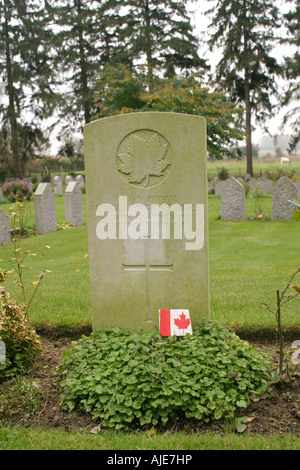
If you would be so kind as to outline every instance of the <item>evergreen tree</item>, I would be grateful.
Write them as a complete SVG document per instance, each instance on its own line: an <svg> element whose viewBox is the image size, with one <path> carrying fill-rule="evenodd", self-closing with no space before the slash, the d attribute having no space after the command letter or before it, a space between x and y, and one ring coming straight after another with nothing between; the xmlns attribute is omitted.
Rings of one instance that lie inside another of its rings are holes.
<svg viewBox="0 0 300 470"><path fill-rule="evenodd" d="M251 118L254 111L257 120L263 122L272 115L273 105L271 99L272 94L276 94L276 88L275 75L281 73L282 70L276 59L272 56L272 50L276 41L276 31L281 25L279 10L275 3L269 0L217 0L216 4L208 13L213 18L210 26L211 32L209 43L212 49L219 46L222 50L222 57L217 66L216 81L232 91L234 100L244 102L245 112L247 159L247 172L253 175L252 152L252 140L251 135L252 123Z"/></svg>
<svg viewBox="0 0 300 470"><path fill-rule="evenodd" d="M118 48L116 36L116 29L120 24L120 18L118 14L118 6L119 0L49 0L48 5L50 6L54 25L56 30L57 63L56 67L60 73L60 82L64 87L61 117L67 117L69 122L77 122L82 120L86 123L90 122L93 111L93 88L95 79L102 65L114 59Z"/></svg>
<svg viewBox="0 0 300 470"><path fill-rule="evenodd" d="M282 104L291 106L289 110L284 117L284 124L288 122L292 126L293 134L289 143L289 153L295 150L300 140L300 79L300 29L299 25L300 19L300 0L295 0L294 4L290 12L285 15L286 25L288 29L288 35L285 41L290 45L294 47L294 53L289 57L285 57L285 75L289 83L289 86L287 91L283 97Z"/></svg>
<svg viewBox="0 0 300 470"><path fill-rule="evenodd" d="M21 159L24 147L22 140L24 136L24 130L30 129L30 133L26 137L26 142L30 141L30 136L37 135L42 116L46 117L50 114L52 107L49 100L54 96L51 89L51 69L48 62L49 52L49 30L46 23L47 19L42 2L35 0L3 0L0 4L0 75L5 87L0 108L2 127L9 131L4 133L11 148L14 177L22 178L22 170ZM30 126L25 122L30 120Z"/></svg>
<svg viewBox="0 0 300 470"><path fill-rule="evenodd" d="M195 69L208 68L206 61L199 57L198 52L198 41L193 32L185 1L177 0L127 0L122 3L129 9L125 18L127 26L124 39L127 48L130 52L130 56L135 64L137 59L143 60L146 65L148 78L148 83L151 89L153 82L155 71L163 71L166 77L172 78L175 74L177 69L181 71Z"/></svg>

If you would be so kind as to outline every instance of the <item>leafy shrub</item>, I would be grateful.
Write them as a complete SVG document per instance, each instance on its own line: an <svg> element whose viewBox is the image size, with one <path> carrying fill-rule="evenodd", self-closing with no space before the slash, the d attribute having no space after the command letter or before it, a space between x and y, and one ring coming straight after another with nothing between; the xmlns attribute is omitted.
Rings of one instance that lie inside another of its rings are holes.
<svg viewBox="0 0 300 470"><path fill-rule="evenodd" d="M15 180L17 181L12 181L4 183L2 187L4 197L9 201L12 202L20 201L29 200L32 194L32 192L29 185L27 181L23 180Z"/></svg>
<svg viewBox="0 0 300 470"><path fill-rule="evenodd" d="M193 418L206 422L216 419L233 417L237 409L247 407L253 396L263 394L269 386L271 378L271 370L266 359L259 355L255 349L225 328L209 322L197 327L192 336L176 337L162 337L156 332L137 333L119 329L105 329L94 333L89 337L83 337L68 351L59 367L62 407L68 410L80 407L93 416L100 419L103 426L117 429L147 425L165 425L170 418Z"/></svg>
<svg viewBox="0 0 300 470"><path fill-rule="evenodd" d="M229 172L227 168L223 167L219 170L219 171L218 175L220 180L223 181L229 178Z"/></svg>
<svg viewBox="0 0 300 470"><path fill-rule="evenodd" d="M9 171L7 169L1 168L0 169L0 181L3 181L1 182L5 181L5 180L9 175Z"/></svg>
<svg viewBox="0 0 300 470"><path fill-rule="evenodd" d="M32 364L34 360L41 350L40 339L27 319L24 311L10 296L4 287L0 287L0 340L5 343L6 353L5 364L0 364L0 378L12 376L22 371L27 367Z"/></svg>

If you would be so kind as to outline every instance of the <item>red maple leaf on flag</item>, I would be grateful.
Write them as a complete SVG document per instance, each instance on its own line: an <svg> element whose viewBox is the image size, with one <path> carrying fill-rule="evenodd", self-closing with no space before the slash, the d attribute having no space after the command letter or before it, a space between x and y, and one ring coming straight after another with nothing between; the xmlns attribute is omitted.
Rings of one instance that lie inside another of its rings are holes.
<svg viewBox="0 0 300 470"><path fill-rule="evenodd" d="M174 322L178 328L183 330L188 328L188 327L190 323L190 319L186 317L186 316L182 311L182 313L179 318L174 319Z"/></svg>

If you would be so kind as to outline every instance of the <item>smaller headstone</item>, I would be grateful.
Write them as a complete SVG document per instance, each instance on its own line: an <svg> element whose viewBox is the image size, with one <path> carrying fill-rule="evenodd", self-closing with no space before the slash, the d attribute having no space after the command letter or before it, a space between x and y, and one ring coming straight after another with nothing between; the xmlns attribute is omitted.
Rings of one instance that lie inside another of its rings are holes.
<svg viewBox="0 0 300 470"><path fill-rule="evenodd" d="M272 197L272 220L293 220L291 216L295 209L295 207L290 201L297 199L297 189L295 184L287 177L283 175L277 182L273 190Z"/></svg>
<svg viewBox="0 0 300 470"><path fill-rule="evenodd" d="M216 195L220 195L224 184L224 181L222 180L220 181L218 181L215 186L215 193Z"/></svg>
<svg viewBox="0 0 300 470"><path fill-rule="evenodd" d="M9 218L7 213L1 208L0 209L0 244L8 243L11 242L10 231L9 222Z"/></svg>
<svg viewBox="0 0 300 470"><path fill-rule="evenodd" d="M0 190L0 199L3 198L3 191L1 187Z"/></svg>
<svg viewBox="0 0 300 470"><path fill-rule="evenodd" d="M248 183L250 190L254 191L259 189L260 187L258 180L254 178L250 178L248 181Z"/></svg>
<svg viewBox="0 0 300 470"><path fill-rule="evenodd" d="M268 179L264 181L263 186L263 193L266 194L271 193L273 192L274 184L272 180L270 179Z"/></svg>
<svg viewBox="0 0 300 470"><path fill-rule="evenodd" d="M272 180L261 177L257 181L257 188L262 191L263 194L272 193L273 189L273 184Z"/></svg>
<svg viewBox="0 0 300 470"><path fill-rule="evenodd" d="M54 194L57 195L62 195L63 193L62 178L61 180L60 176L55 176L53 179L54 190Z"/></svg>
<svg viewBox="0 0 300 470"><path fill-rule="evenodd" d="M73 177L71 175L67 175L65 179L65 181L66 187L69 183L69 182L73 181Z"/></svg>
<svg viewBox="0 0 300 470"><path fill-rule="evenodd" d="M298 178L295 182L295 183L297 190L297 196L299 199L300 195L300 178Z"/></svg>
<svg viewBox="0 0 300 470"><path fill-rule="evenodd" d="M51 183L47 182L48 183L40 183L34 195L34 205L35 211L36 229L37 233L41 234L49 232L56 231L56 223L55 200L54 195L52 190Z"/></svg>
<svg viewBox="0 0 300 470"><path fill-rule="evenodd" d="M76 178L76 180L79 184L81 188L82 189L83 189L85 185L84 178L82 175L77 175Z"/></svg>
<svg viewBox="0 0 300 470"><path fill-rule="evenodd" d="M80 185L77 181L71 181L68 185L65 192L65 217L66 221L75 226L83 225L82 197L82 193Z"/></svg>
<svg viewBox="0 0 300 470"><path fill-rule="evenodd" d="M224 182L221 193L221 220L245 220L245 190L243 185L233 177L232 177Z"/></svg>

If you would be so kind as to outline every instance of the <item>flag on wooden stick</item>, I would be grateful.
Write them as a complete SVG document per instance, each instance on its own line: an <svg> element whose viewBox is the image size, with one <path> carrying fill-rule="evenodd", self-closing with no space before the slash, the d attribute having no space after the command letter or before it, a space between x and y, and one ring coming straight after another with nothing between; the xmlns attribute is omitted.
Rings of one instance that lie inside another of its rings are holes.
<svg viewBox="0 0 300 470"><path fill-rule="evenodd" d="M160 309L159 312L159 320L160 336L170 336L174 335L179 336L183 336L187 334L193 334L189 310L183 309Z"/></svg>

